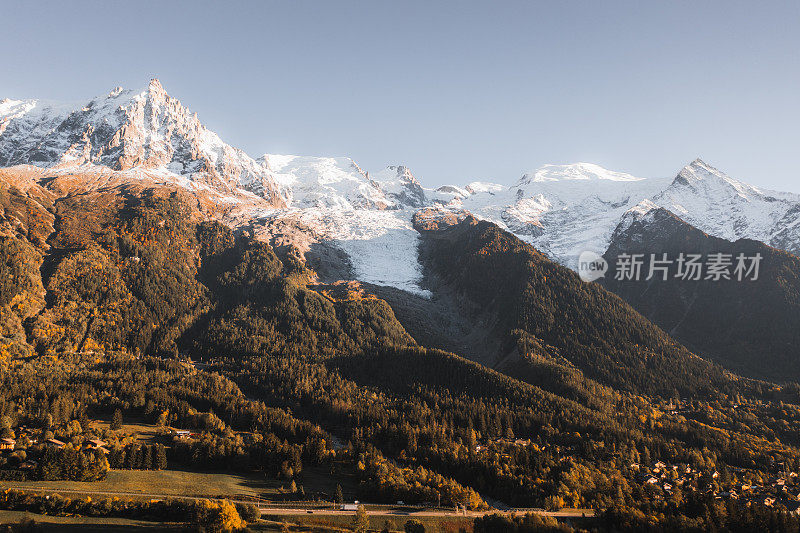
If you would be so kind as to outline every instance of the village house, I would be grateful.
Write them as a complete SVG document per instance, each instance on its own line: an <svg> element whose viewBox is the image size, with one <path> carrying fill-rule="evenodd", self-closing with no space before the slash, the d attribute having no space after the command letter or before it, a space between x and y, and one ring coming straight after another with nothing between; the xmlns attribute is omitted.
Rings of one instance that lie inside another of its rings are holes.
<svg viewBox="0 0 800 533"><path fill-rule="evenodd" d="M13 450L16 444L16 440L9 438L2 438L4 439L0 439L0 450Z"/></svg>
<svg viewBox="0 0 800 533"><path fill-rule="evenodd" d="M774 497L769 496L760 497L757 501L763 505L765 506L772 507L776 501Z"/></svg>
<svg viewBox="0 0 800 533"><path fill-rule="evenodd" d="M50 448L55 448L59 449L64 447L65 443L57 439L53 438L46 440L46 445Z"/></svg>
<svg viewBox="0 0 800 533"><path fill-rule="evenodd" d="M84 447L90 449L97 449L105 447L107 443L99 439L92 439L90 440L89 440L84 443Z"/></svg>

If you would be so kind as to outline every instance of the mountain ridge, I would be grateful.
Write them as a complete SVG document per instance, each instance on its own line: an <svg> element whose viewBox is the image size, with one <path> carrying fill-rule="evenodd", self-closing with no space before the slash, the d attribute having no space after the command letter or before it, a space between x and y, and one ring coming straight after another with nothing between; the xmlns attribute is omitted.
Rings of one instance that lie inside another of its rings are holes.
<svg viewBox="0 0 800 533"><path fill-rule="evenodd" d="M413 227L413 215L420 209L441 211L445 215L464 211L505 228L558 262L574 269L581 251L605 252L620 221L628 211L646 199L674 213L703 231L726 239L753 238L796 254L800 251L800 195L769 191L737 181L697 158L672 178L642 178L587 163L548 165L527 173L510 186L484 182L426 188L406 166L390 166L376 172L364 170L351 158L265 154L255 158L225 143L155 80L142 91L114 89L108 95L70 106L40 105L34 100L4 100L0 105L0 165L42 175L39 180L62 174L95 176L87 187L98 188L109 181L134 182L144 179L182 187L206 203L217 204L221 221L234 228L249 228L267 241L291 239L302 250L312 241L338 249L349 258L351 278L423 294L418 256L419 236ZM276 228L307 228L282 235Z"/></svg>

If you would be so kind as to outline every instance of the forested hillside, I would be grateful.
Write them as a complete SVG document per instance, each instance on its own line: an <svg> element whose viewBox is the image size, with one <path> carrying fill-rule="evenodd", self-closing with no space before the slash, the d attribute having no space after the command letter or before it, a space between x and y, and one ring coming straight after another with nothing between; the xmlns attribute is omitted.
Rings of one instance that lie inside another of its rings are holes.
<svg viewBox="0 0 800 533"><path fill-rule="evenodd" d="M601 281L602 285L622 297L644 315L696 352L740 374L781 382L800 380L800 259L789 253L752 240L744 239L733 242L707 235L666 210L661 209L649 212L646 220L636 220L620 226L605 257L614 266L621 254L642 254L643 278L650 272L651 257L672 259L666 281L658 271L650 280L642 279L638 281L618 280L610 276ZM730 263L729 278L686 280L679 277L677 259L681 253L699 254L704 259L713 254L722 254ZM740 254L746 259L745 268L752 267L750 258L760 257L758 269L740 280L734 272Z"/></svg>
<svg viewBox="0 0 800 533"><path fill-rule="evenodd" d="M210 462L233 470L256 471L302 485L305 468L322 464L334 474L354 476L363 498L375 501L437 502L480 508L491 502L517 506L613 508L608 520L621 524L638 516L634 510L681 505L709 491L730 490L736 483L766 484L770 477L800 469L800 388L739 379L691 354L617 297L578 278L495 225L470 221L425 236L425 260L453 289L495 318L491 333L502 340L505 362L493 370L453 353L420 345L403 327L387 303L354 284L320 285L295 253L277 255L269 245L200 217L183 196L163 188L133 192L67 196L46 204L30 192L3 192L3 205L31 205L52 217L52 231L43 233L7 206L1 215L2 379L0 416L9 431L24 426L78 443L92 431L92 420L111 417L114 410L166 424L191 428L199 436L166 450L169 461L197 469ZM655 484L643 482L640 469L659 461L676 466L669 477ZM695 472L677 487L678 467Z"/></svg>
<svg viewBox="0 0 800 533"><path fill-rule="evenodd" d="M696 357L617 297L596 285L583 283L574 272L553 262L518 238L493 224L469 217L459 223L434 230L424 230L423 258L445 283L481 309L496 317L491 332L505 341L502 356L511 355L503 364L513 365L517 372L531 373L531 379L553 365L579 370L588 377L614 388L641 394L682 395L734 390L733 380L720 369Z"/></svg>

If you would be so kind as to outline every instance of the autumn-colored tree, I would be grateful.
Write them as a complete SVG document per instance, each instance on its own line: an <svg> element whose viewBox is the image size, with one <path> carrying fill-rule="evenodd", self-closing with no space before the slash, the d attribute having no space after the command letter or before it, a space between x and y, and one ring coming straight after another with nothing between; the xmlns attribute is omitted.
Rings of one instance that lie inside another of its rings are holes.
<svg viewBox="0 0 800 533"><path fill-rule="evenodd" d="M364 505L359 505L357 508L356 514L354 515L352 524L352 528L355 533L367 533L369 525L369 517Z"/></svg>
<svg viewBox="0 0 800 533"><path fill-rule="evenodd" d="M214 502L204 499L197 502L195 507L193 520L194 524L201 527L210 532L219 533L231 532L245 527L246 523L241 518L235 506L227 500L219 502Z"/></svg>

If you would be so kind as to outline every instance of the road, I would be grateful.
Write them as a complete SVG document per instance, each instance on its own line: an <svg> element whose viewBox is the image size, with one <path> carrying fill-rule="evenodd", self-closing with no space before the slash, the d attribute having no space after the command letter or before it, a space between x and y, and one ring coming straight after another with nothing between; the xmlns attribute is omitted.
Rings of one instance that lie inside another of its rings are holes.
<svg viewBox="0 0 800 533"><path fill-rule="evenodd" d="M569 518L592 517L595 513L593 509L565 509L558 511L547 511L539 509L519 509L479 511L457 511L450 509L440 509L420 506L375 504L364 503L369 515L393 517L406 517L410 516L421 517L461 516L476 517L494 513L507 514L532 512L537 514L562 518ZM256 502L251 499L238 499L234 498L226 498L233 503L250 504L256 504L262 514L277 516L318 515L351 515L355 511L345 511L331 508L331 504L326 504L322 502L302 502L289 506L284 503L276 503ZM19 490L30 492L57 494L76 494L92 496L125 497L134 497L158 500L175 499L194 501L205 499L219 499L215 497L197 496L180 496L141 492L107 491L90 491L74 489L56 489L41 487L27 487Z"/></svg>
<svg viewBox="0 0 800 533"><path fill-rule="evenodd" d="M531 512L542 515L563 518L577 518L594 516L594 510L588 509L566 509L559 511L527 510L506 510L502 511L494 509L486 511L466 511L456 512L450 509L416 508L406 506L402 508L392 507L388 508L371 506L367 503L365 507L369 515L393 517L435 517L458 516L477 517L489 514L510 514ZM320 515L342 515L353 514L355 511L344 511L332 509L310 509L263 507L258 507L263 514L276 516L295 516L303 514Z"/></svg>

